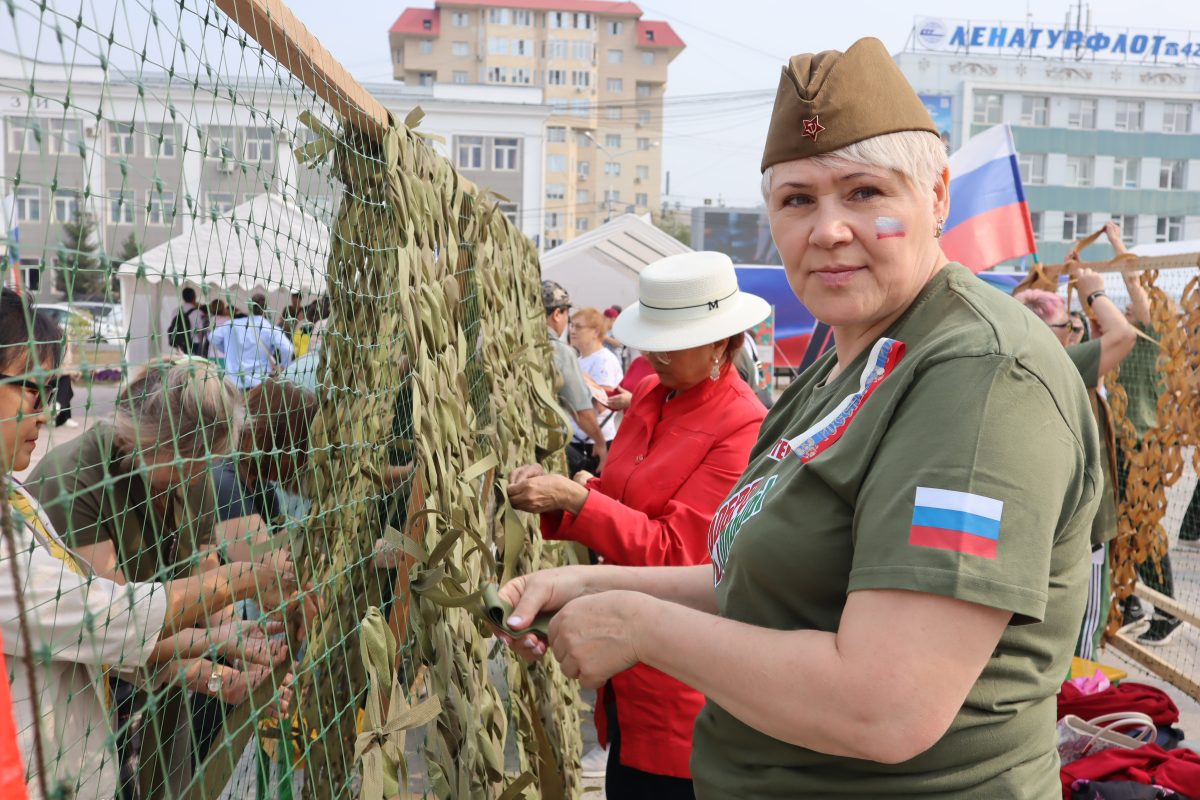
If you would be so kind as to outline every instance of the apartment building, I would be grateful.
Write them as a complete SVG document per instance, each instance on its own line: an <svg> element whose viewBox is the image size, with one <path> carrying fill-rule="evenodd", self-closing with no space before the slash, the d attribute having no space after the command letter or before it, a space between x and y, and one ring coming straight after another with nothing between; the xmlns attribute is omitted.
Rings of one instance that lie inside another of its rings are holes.
<svg viewBox="0 0 1200 800"><path fill-rule="evenodd" d="M659 206L661 199L663 97L670 63L686 45L667 22L644 20L636 3L585 0L436 0L433 8L406 8L389 31L394 78L408 85L471 84L490 87L517 86L541 87L552 113L546 125L544 193L540 200L542 248L550 249L624 212L644 213ZM487 169L503 170L512 162L510 151L469 134L455 134L452 147L456 166L467 175Z"/></svg>
<svg viewBox="0 0 1200 800"><path fill-rule="evenodd" d="M1114 29L1028 22L975 22L924 17L916 19L908 47L896 56L897 64L921 95L952 150L962 145L968 138L998 123L1011 124L1040 257L1044 262L1059 262L1075 241L1116 219L1128 245L1200 239L1200 67L1193 51L1197 33L1152 29ZM1088 257L1103 258L1108 245L1096 245Z"/></svg>
<svg viewBox="0 0 1200 800"><path fill-rule="evenodd" d="M200 86L156 72L143 72L134 81L115 69L37 61L0 50L0 191L6 216L0 227L0 254L16 260L16 273L5 276L45 300L55 299L51 273L63 235L62 223L72 220L81 201L95 215L100 249L114 259L131 233L144 250L187 233L197 221L225 214L265 191L288 195L316 219L330 221L341 193L328 168L312 169L297 163L292 150L313 136L297 119L302 110L319 108L252 76L220 77ZM479 172L480 182L507 198L501 207L526 235L540 235L544 127L550 111L536 87L504 87L489 91L469 86L404 86L388 82L364 87L401 119L417 105L426 113L418 130L446 138L460 134L504 151L507 170ZM450 146L431 138L434 147L450 158L456 157Z"/></svg>

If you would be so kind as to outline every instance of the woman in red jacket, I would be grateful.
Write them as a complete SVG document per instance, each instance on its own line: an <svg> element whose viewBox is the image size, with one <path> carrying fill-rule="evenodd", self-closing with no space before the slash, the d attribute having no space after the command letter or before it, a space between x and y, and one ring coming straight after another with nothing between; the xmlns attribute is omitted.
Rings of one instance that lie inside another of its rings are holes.
<svg viewBox="0 0 1200 800"><path fill-rule="evenodd" d="M731 357L743 344L743 332L769 315L769 305L759 297L739 292L733 264L723 253L697 252L667 258L646 267L639 279L639 304L623 311L613 328L622 343L646 353L656 372L637 385L633 399L610 450L602 477L547 475L539 465L521 466L509 476L509 495L515 509L540 513L545 538L574 540L592 549L609 564L631 566L676 566L708 563L707 534L714 512L743 472L766 410L731 364ZM601 743L611 743L605 783L608 796L624 798L693 798L689 765L694 721L704 702L702 695L658 670L640 664L612 678L598 695L596 719Z"/></svg>

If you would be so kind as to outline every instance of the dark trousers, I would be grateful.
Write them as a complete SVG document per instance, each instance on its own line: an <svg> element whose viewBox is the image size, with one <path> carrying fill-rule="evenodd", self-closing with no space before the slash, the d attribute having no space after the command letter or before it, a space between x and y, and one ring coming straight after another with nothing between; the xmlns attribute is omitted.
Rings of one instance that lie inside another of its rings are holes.
<svg viewBox="0 0 1200 800"><path fill-rule="evenodd" d="M621 737L617 714L615 692L610 681L605 688L605 707L610 745L605 780L605 795L612 800L695 800L692 780L641 771L620 763Z"/></svg>
<svg viewBox="0 0 1200 800"><path fill-rule="evenodd" d="M1193 493L1182 522L1180 536L1181 540L1188 541L1195 541L1200 540L1200 485L1199 483Z"/></svg>

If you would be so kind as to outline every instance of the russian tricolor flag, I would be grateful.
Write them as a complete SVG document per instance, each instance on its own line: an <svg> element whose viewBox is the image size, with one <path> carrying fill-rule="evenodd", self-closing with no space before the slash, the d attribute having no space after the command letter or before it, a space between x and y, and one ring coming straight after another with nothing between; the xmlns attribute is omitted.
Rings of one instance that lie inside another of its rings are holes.
<svg viewBox="0 0 1200 800"><path fill-rule="evenodd" d="M941 246L948 259L962 263L977 273L1008 259L1037 253L1028 208L1023 191L1011 130L1007 124L1000 124L972 138L950 158L950 212L941 237Z"/></svg>
<svg viewBox="0 0 1200 800"><path fill-rule="evenodd" d="M908 544L946 550L993 559L997 557L1003 501L965 492L923 487L917 487Z"/></svg>

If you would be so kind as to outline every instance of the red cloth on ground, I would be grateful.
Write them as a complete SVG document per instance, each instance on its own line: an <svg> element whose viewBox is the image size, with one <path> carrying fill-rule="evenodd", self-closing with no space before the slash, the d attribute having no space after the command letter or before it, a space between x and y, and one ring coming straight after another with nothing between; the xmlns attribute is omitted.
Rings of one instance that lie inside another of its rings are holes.
<svg viewBox="0 0 1200 800"><path fill-rule="evenodd" d="M25 775L25 761L18 748L9 682L0 680L0 796L6 800L23 800L27 798ZM8 672L2 645L0 638L0 674L7 676Z"/></svg>
<svg viewBox="0 0 1200 800"><path fill-rule="evenodd" d="M1069 682L1063 684L1058 699L1058 718L1073 714L1086 720L1110 713L1133 711L1141 712L1151 717L1158 727L1174 725L1179 719L1179 709L1165 692L1158 688L1130 681L1125 681L1102 692L1086 695Z"/></svg>
<svg viewBox="0 0 1200 800"><path fill-rule="evenodd" d="M1159 785L1191 797L1200 795L1200 754L1184 747L1165 752L1155 744L1147 744L1133 750L1115 748L1101 751L1063 766L1060 774L1065 800L1070 800L1070 787L1075 780L1108 781L1130 781L1147 785Z"/></svg>
<svg viewBox="0 0 1200 800"><path fill-rule="evenodd" d="M618 386L628 391L634 392L643 380L651 375L655 374L654 368L645 356L639 356L630 363L629 367L625 372L622 380Z"/></svg>
<svg viewBox="0 0 1200 800"><path fill-rule="evenodd" d="M744 471L766 409L735 370L727 365L718 381L708 380L668 401L669 390L653 375L638 385L631 404L611 446L602 476L588 483L589 495L578 516L560 512L540 516L544 538L574 540L599 553L607 563L630 566L678 566L708 563L707 535L713 514ZM622 765L655 774L689 779L694 721L705 701L702 695L664 673L641 664L612 677L621 740L620 757ZM599 692L595 716L601 744L609 741L604 709L605 692Z"/></svg>

